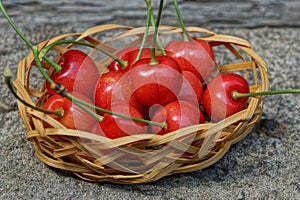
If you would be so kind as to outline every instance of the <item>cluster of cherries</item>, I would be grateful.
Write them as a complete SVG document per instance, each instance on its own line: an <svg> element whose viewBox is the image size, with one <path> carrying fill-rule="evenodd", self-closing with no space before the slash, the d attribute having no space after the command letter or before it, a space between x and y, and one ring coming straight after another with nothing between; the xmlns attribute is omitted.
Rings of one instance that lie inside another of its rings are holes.
<svg viewBox="0 0 300 200"><path fill-rule="evenodd" d="M244 78L236 74L222 74L212 79L204 90L205 80L210 77L215 67L215 61L213 49L208 42L198 39L188 41L170 41L165 48L167 55L152 55L152 51L147 48L143 48L140 59L136 60L137 56L140 51L140 47L131 47L123 49L115 55L127 65L121 64L115 60L108 65L109 71L100 75L96 66L92 59L82 51L71 49L62 55L58 64L62 66L62 70L50 76L53 81L62 85L77 98L102 109L95 112L103 117L98 120L65 97L52 90L50 84L46 82L46 87L51 96L44 104L43 109L54 111L62 107L65 114L61 117L51 115L67 127L90 132L111 138L116 138L134 134L149 133L162 135L181 128L205 122L204 112L213 120L219 121L239 111L244 108L247 98L234 99L231 94L234 90L240 92L249 92L249 86ZM146 119L140 122L114 115L114 112L139 119Z"/></svg>
<svg viewBox="0 0 300 200"><path fill-rule="evenodd" d="M163 135L181 128L203 123L209 120L214 121L220 121L244 109L247 103L248 97L252 96L272 94L271 92L249 93L249 87L247 81L241 76L237 74L216 74L214 51L207 41L189 37L185 29L176 0L174 0L175 7L182 30L183 39L170 41L164 48L159 41L158 30L163 1L161 0L159 12L155 25L150 0L145 0L148 8L147 23L143 40L140 46L124 48L115 55L106 53L115 59L108 65L106 73L100 73L93 59L84 52L76 49L70 49L61 56L59 62L55 63L45 56L51 45L40 51L26 39L9 17L0 1L1 11L12 26L20 36L32 50L38 68L45 78L47 92L50 96L41 108L35 107L23 101L14 91L10 82L10 72L6 73L7 84L18 99L30 107L46 113L57 120L67 128L90 132L113 139L130 135L147 133ZM155 28L154 33L152 48L146 48L145 44L151 19ZM42 66L41 59L49 63L57 71L49 76ZM92 45L76 41L58 41L55 45L67 43L77 43L92 47ZM283 93L299 93L299 90L287 90L283 91L275 91L273 94ZM158 42L161 51L157 51L155 47ZM98 47L93 47L103 52Z"/></svg>

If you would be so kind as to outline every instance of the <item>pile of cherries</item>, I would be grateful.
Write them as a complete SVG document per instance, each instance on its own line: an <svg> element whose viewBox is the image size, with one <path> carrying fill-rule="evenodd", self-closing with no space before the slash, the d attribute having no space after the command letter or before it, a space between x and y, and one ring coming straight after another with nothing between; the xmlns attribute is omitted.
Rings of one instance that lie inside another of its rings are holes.
<svg viewBox="0 0 300 200"><path fill-rule="evenodd" d="M7 70L5 74L6 82L13 93L20 101L32 108L46 113L57 120L67 128L90 132L113 139L136 134L156 134L163 135L182 128L211 121L218 122L244 109L250 96L265 95L272 94L272 92L250 93L247 81L241 76L237 74L221 74L215 75L216 69L214 52L209 42L195 38L189 37L185 29L176 0L174 0L175 7L182 30L182 40L173 40L163 47L159 40L158 31L163 2L163 0L160 1L160 7L155 24L150 0L145 0L148 8L145 34L140 46L135 46L122 49L114 56L100 48L84 42L66 40L57 42L51 46L67 43L79 44L96 48L114 59L107 67L106 73L99 72L93 59L83 51L75 49L70 49L61 56L59 62L55 63L46 57L51 45L39 51L36 46L32 45L16 26L6 12L0 0L0 7L3 14L14 29L32 50L36 65L46 80L46 89L49 96L41 109L25 102L15 93L10 81L11 74ZM154 27L152 48L145 48L145 42L148 36L151 19ZM44 70L41 60L48 62L56 71L50 75ZM274 91L273 94L284 93L299 93L299 90ZM160 51L155 48L158 43ZM52 127L48 123L45 127Z"/></svg>
<svg viewBox="0 0 300 200"><path fill-rule="evenodd" d="M211 75L215 69L215 61L213 49L205 40L193 40L189 41L170 41L165 48L167 55L152 56L152 51L146 47L142 51L141 58L136 61L137 54L141 49L137 46L122 49L116 56L128 64L124 66L114 60L108 67L109 71L100 75L94 62L88 55L81 51L72 49L62 55L58 64L62 66L62 70L50 76L53 81L62 85L77 98L105 110L139 119L145 119L145 122L139 122L101 111L95 111L103 117L98 120L73 103L69 99L58 94L51 89L51 85L47 81L46 86L49 96L42 109L55 111L59 108L63 108L65 114L61 117L50 115L69 128L87 131L111 138L116 138L134 134L149 133L162 135L181 128L206 122L204 115L215 121L221 120L243 109L248 98L234 99L231 94L234 90L241 92L249 92L249 86L244 78L236 74L222 74L212 79L204 89L205 82ZM161 126L151 124L151 122L157 122Z"/></svg>

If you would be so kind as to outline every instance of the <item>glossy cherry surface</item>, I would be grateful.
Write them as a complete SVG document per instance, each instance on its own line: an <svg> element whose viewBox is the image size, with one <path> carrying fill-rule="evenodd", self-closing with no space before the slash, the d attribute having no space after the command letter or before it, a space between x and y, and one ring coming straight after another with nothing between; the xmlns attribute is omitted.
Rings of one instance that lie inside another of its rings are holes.
<svg viewBox="0 0 300 200"><path fill-rule="evenodd" d="M102 116L104 117L99 123L100 126L105 136L109 138L113 139L130 135L140 134L145 133L147 132L147 128L146 124L138 122L133 121L129 119L125 119L114 115L106 114L106 113ZM111 105L112 111L115 112L129 116L141 119L143 119L143 116L132 106L127 104L121 103L115 103Z"/></svg>
<svg viewBox="0 0 300 200"><path fill-rule="evenodd" d="M140 47L138 46L134 46L132 47L124 48L116 54L116 57L122 60L127 62L127 66L123 66L118 62L114 60L109 66L109 70L112 71L123 71L124 73L128 71L131 65L133 65L135 62L137 57L140 50ZM147 58L151 58L152 53L150 49L146 48L144 48L141 55L140 59Z"/></svg>
<svg viewBox="0 0 300 200"><path fill-rule="evenodd" d="M88 55L81 51L76 49L72 49L64 53L60 59L58 63L62 66L62 70L57 73L53 73L50 77L55 83L59 83L63 84L68 91L74 91L85 95L90 98L92 98L94 90L95 85L98 79L99 75L97 68L94 62ZM55 94L55 92L51 90L51 85L47 81L46 87L50 94Z"/></svg>
<svg viewBox="0 0 300 200"><path fill-rule="evenodd" d="M189 71L182 71L183 77L184 78L183 81L182 87L178 96L178 100L186 101L196 106L199 106L200 103L202 98L203 92L203 87L201 82L199 78L193 73Z"/></svg>
<svg viewBox="0 0 300 200"><path fill-rule="evenodd" d="M165 49L168 55L172 57L176 60L183 71L190 71L196 75L202 82L206 80L211 74L214 69L215 65L215 61L214 54L213 50L209 44L209 43L203 40L191 40L189 41L180 41L174 40L170 42L166 45Z"/></svg>
<svg viewBox="0 0 300 200"><path fill-rule="evenodd" d="M140 104L136 101L131 91L131 86L130 88L128 77L120 71L109 71L109 72L101 75L96 84L96 85L94 93L94 97L95 105L99 107L107 110L111 110L111 105L114 103L121 102L125 103L130 104L141 112L141 113L146 112L145 108Z"/></svg>
<svg viewBox="0 0 300 200"><path fill-rule="evenodd" d="M206 112L211 118L212 120L219 121L236 113L244 109L248 98L246 97L242 98L234 99L232 95L233 91L236 91L242 93L249 93L249 87L247 81L241 76L237 74L221 74L210 81L205 90L203 96L203 107Z"/></svg>
<svg viewBox="0 0 300 200"><path fill-rule="evenodd" d="M59 117L55 115L49 115L52 117L57 120L61 123L68 128L73 129L75 129L85 131L90 131L91 127L96 123L96 119L85 111L83 110L68 99L57 94L53 94L55 95L50 96L43 106L43 109L48 110L55 110L59 108L61 109L62 108L64 113L62 117ZM91 100L87 97L82 94L74 92L72 92L73 96L74 96L79 99L88 103L92 104Z"/></svg>
<svg viewBox="0 0 300 200"><path fill-rule="evenodd" d="M144 105L149 107L155 104L165 104L170 102L174 100L179 92L181 88L182 84L182 72L180 68L175 60L168 56L159 56L155 59L159 62L156 64L150 64L151 58L142 59L136 62L132 67L128 73L128 75L131 85L131 89L137 101Z"/></svg>
<svg viewBox="0 0 300 200"><path fill-rule="evenodd" d="M204 123L204 117L199 108L187 102L183 101L174 101L164 106L159 108L154 114L152 118L152 121L161 122L166 122L167 124L167 128L168 129L164 130L163 129L158 127L152 126L152 132L161 135L174 131L178 129L193 125L199 124L200 123Z"/></svg>

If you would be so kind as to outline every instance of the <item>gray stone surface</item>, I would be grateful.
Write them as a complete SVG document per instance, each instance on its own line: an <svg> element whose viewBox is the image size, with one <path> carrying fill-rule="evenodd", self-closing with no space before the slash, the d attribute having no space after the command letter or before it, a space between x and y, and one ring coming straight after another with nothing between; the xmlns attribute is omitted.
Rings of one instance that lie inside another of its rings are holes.
<svg viewBox="0 0 300 200"><path fill-rule="evenodd" d="M266 98L263 118L260 124L244 140L233 146L227 154L215 165L199 171L190 173L173 175L152 183L135 185L119 185L107 183L90 183L79 179L71 173L51 168L45 165L36 158L32 145L25 137L26 133L22 122L18 117L16 102L5 86L3 76L0 76L0 194L0 199L151 199L300 199L300 154L300 102L298 96L292 95L271 96ZM219 33L235 35L246 39L251 42L258 54L265 60L269 67L270 89L291 88L300 88L300 28L294 27L299 21L299 15L297 9L298 1L273 1L237 1L233 4L229 1L198 1L186 1L181 5L190 18L196 5L205 10L219 10L216 16L203 14L204 21L219 19L227 19L219 12L229 10L227 14L234 16L246 9L248 4L257 5L259 9L251 9L259 22L269 19L261 16L264 7L268 17L274 20L281 19L282 26L274 27L272 23L268 26L250 29L243 27L228 28L235 22L225 20L224 23L215 23L209 24L210 29ZM84 1L85 3L78 1L4 1L9 7L9 11L29 39L35 43L45 40L59 34L84 30L92 25L109 22L131 24L138 26L143 25L143 3L131 0L121 6L120 0L108 1L117 7L106 6L106 1ZM6 66L10 67L15 75L18 61L28 54L29 50L7 24L1 14L0 21L0 71L2 72ZM170 4L168 0L166 10L169 24L174 25L176 20ZM203 23L188 20L191 24L198 25ZM235 12L229 12L233 6L237 7ZM125 10L132 9L128 12L121 12L123 5ZM23 17L22 10L29 11ZM95 14L99 7L99 17ZM284 15L280 16L280 11L284 11ZM292 8L288 11L282 8ZM121 20L124 15L126 20ZM255 22L257 26L262 26Z"/></svg>

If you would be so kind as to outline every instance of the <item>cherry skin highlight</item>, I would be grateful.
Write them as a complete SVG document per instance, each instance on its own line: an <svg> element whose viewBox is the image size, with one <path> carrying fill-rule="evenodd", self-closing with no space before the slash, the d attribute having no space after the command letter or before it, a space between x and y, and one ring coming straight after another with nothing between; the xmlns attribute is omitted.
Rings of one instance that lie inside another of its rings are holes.
<svg viewBox="0 0 300 200"><path fill-rule="evenodd" d="M246 97L235 99L233 98L232 93L235 91L242 93L249 93L249 87L247 81L241 76L237 74L221 74L210 81L205 90L203 96L203 107L206 113L210 116L212 120L216 121L220 121L244 109L248 98Z"/></svg>

